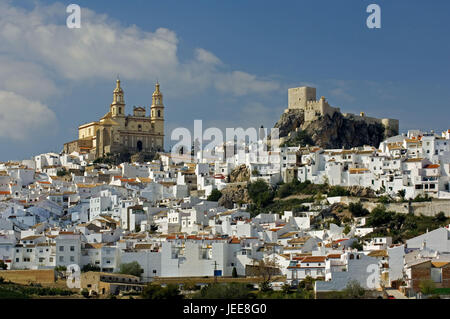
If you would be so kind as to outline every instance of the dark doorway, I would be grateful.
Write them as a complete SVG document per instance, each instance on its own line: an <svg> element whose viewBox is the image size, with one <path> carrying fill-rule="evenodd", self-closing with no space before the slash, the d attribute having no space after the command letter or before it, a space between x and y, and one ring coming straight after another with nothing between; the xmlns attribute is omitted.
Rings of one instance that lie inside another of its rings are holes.
<svg viewBox="0 0 450 319"><path fill-rule="evenodd" d="M137 148L139 152L141 152L143 148L142 141L138 141L137 144Z"/></svg>

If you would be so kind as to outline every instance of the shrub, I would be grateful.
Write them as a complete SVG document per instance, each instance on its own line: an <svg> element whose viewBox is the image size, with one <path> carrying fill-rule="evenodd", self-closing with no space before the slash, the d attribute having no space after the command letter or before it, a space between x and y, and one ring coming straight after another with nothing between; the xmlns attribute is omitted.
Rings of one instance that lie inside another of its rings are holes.
<svg viewBox="0 0 450 319"><path fill-rule="evenodd" d="M433 200L428 196L428 194L424 195L426 196L423 196L419 194L420 195L418 195L411 201L416 202L424 202Z"/></svg>
<svg viewBox="0 0 450 319"><path fill-rule="evenodd" d="M344 227L343 234L347 235L351 230L351 227L348 225L347 225Z"/></svg>
<svg viewBox="0 0 450 319"><path fill-rule="evenodd" d="M258 179L257 181L249 183L248 188L248 192L250 197L255 205L260 208L266 206L272 202L274 195L268 184L262 179Z"/></svg>
<svg viewBox="0 0 450 319"><path fill-rule="evenodd" d="M425 295L430 295L434 292L436 288L435 284L432 280L428 279L424 280L422 280L419 284L420 291Z"/></svg>
<svg viewBox="0 0 450 319"><path fill-rule="evenodd" d="M214 201L216 202L221 198L222 194L218 189L213 189L211 193L207 198L208 201Z"/></svg>
<svg viewBox="0 0 450 319"><path fill-rule="evenodd" d="M351 246L351 248L356 249L359 251L362 251L363 250L363 246L360 242L356 241L354 241Z"/></svg>
<svg viewBox="0 0 450 319"><path fill-rule="evenodd" d="M67 270L67 267L65 266L57 266L53 269L56 271L60 271L58 272L65 271Z"/></svg>
<svg viewBox="0 0 450 319"><path fill-rule="evenodd" d="M135 261L133 261L133 262L121 264L120 267L120 271L118 271L122 274L126 274L135 276L140 277L143 272L143 270L139 263Z"/></svg>
<svg viewBox="0 0 450 319"><path fill-rule="evenodd" d="M349 282L344 290L344 293L347 298L352 299L359 299L363 297L365 293L365 289L360 285L358 281L354 280L353 280Z"/></svg>
<svg viewBox="0 0 450 319"><path fill-rule="evenodd" d="M339 186L331 186L328 192L328 197L343 196L347 196L349 195L349 191L344 188L345 187Z"/></svg>
<svg viewBox="0 0 450 319"><path fill-rule="evenodd" d="M141 295L143 299L160 300L167 300L172 299L179 300L183 298L183 296L181 295L177 285L173 284L170 284L165 287L159 286L161 285L148 284L144 289Z"/></svg>
<svg viewBox="0 0 450 319"><path fill-rule="evenodd" d="M1 261L0 262L0 269L5 270L7 270L8 267L6 263L5 264L3 260Z"/></svg>
<svg viewBox="0 0 450 319"><path fill-rule="evenodd" d="M89 293L88 289L84 288L83 288L81 292L81 295L86 298L89 298Z"/></svg>
<svg viewBox="0 0 450 319"><path fill-rule="evenodd" d="M197 293L192 297L195 299L249 299L251 296L251 291L249 287L245 284L241 283L215 283L204 287Z"/></svg>
<svg viewBox="0 0 450 319"><path fill-rule="evenodd" d="M82 267L81 272L86 272L90 271L99 272L101 270L100 267L90 264L87 264Z"/></svg>
<svg viewBox="0 0 450 319"><path fill-rule="evenodd" d="M445 222L447 219L447 217L446 217L444 212L439 212L435 217L434 215L434 220L439 223Z"/></svg>
<svg viewBox="0 0 450 319"><path fill-rule="evenodd" d="M381 203L386 204L391 202L390 198L387 196L381 196L378 198L378 202Z"/></svg>
<svg viewBox="0 0 450 319"><path fill-rule="evenodd" d="M361 202L356 202L358 203L350 203L349 206L349 211L356 217L360 217L364 216L369 215L369 211L367 209L363 208L363 206Z"/></svg>
<svg viewBox="0 0 450 319"><path fill-rule="evenodd" d="M378 205L377 207L373 209L369 217L367 222L368 226L377 227L379 227L387 224L391 221L393 220L395 213L386 211L385 207L381 205Z"/></svg>

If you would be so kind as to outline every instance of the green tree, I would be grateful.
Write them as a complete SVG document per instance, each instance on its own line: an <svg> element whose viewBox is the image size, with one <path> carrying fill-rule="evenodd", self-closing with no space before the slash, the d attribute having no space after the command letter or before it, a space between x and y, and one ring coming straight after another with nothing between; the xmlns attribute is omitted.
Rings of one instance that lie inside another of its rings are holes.
<svg viewBox="0 0 450 319"><path fill-rule="evenodd" d="M352 215L356 217L360 217L364 216L369 215L369 211L367 209L363 208L363 206L361 202L356 202L358 203L350 203L349 206L349 210L352 214Z"/></svg>
<svg viewBox="0 0 450 319"><path fill-rule="evenodd" d="M0 263L0 269L5 270L8 268L7 264L3 262L5 261L1 260Z"/></svg>
<svg viewBox="0 0 450 319"><path fill-rule="evenodd" d="M359 282L355 280L351 280L347 285L345 289L344 290L344 294L347 298L352 299L359 299L363 297L365 293L365 289L361 286Z"/></svg>
<svg viewBox="0 0 450 319"><path fill-rule="evenodd" d="M57 176L61 177L66 175L69 174L64 167L62 170L57 171Z"/></svg>
<svg viewBox="0 0 450 319"><path fill-rule="evenodd" d="M88 289L84 288L83 288L81 292L82 296L86 298L89 298L89 293Z"/></svg>
<svg viewBox="0 0 450 319"><path fill-rule="evenodd" d="M351 230L351 227L348 225L347 225L344 227L343 234L347 235Z"/></svg>
<svg viewBox="0 0 450 319"><path fill-rule="evenodd" d="M220 191L217 189L213 189L211 193L207 198L208 201L213 201L217 202L221 197L222 195L221 191Z"/></svg>
<svg viewBox="0 0 450 319"><path fill-rule="evenodd" d="M233 283L216 283L203 287L200 291L193 295L193 299L249 299L251 296L251 291L249 287L245 284L232 282Z"/></svg>
<svg viewBox="0 0 450 319"><path fill-rule="evenodd" d="M140 277L143 272L143 270L139 263L135 261L128 263L124 263L120 265L120 269L119 273L124 274L132 275L135 276Z"/></svg>
<svg viewBox="0 0 450 319"><path fill-rule="evenodd" d="M101 271L100 267L98 266L93 265L89 263L90 264L87 264L82 267L81 272L85 272L92 271L97 272Z"/></svg>
<svg viewBox="0 0 450 319"><path fill-rule="evenodd" d="M435 217L434 215L434 220L439 223L445 222L447 219L447 217L446 217L444 212L439 212Z"/></svg>
<svg viewBox="0 0 450 319"><path fill-rule="evenodd" d="M349 191L343 187L341 186L331 186L328 192L328 197L343 196L347 196L349 195Z"/></svg>
<svg viewBox="0 0 450 319"><path fill-rule="evenodd" d="M436 288L435 284L432 280L428 279L424 279L426 280L422 280L419 284L420 291L425 295L430 295L434 292Z"/></svg>
<svg viewBox="0 0 450 319"><path fill-rule="evenodd" d="M274 195L273 191L271 189L267 183L267 182L262 179L259 179L254 182L249 183L248 186L248 192L251 199L255 205L259 208L261 208L271 203L273 199Z"/></svg>
<svg viewBox="0 0 450 319"><path fill-rule="evenodd" d="M383 205L379 205L373 209L369 217L367 222L368 226L377 227L379 227L387 224L391 221L393 220L395 213L386 211L386 209Z"/></svg>
<svg viewBox="0 0 450 319"><path fill-rule="evenodd" d="M235 278L239 277L238 276L236 267L233 267L232 273L232 277Z"/></svg>
<svg viewBox="0 0 450 319"><path fill-rule="evenodd" d="M402 189L403 190L399 190L397 193L397 194L402 200L403 201L405 200L406 192L406 190Z"/></svg>
<svg viewBox="0 0 450 319"><path fill-rule="evenodd" d="M152 284L148 284L143 290L142 294L141 295L143 299L160 300L181 300L183 297L180 292L177 285L173 284L170 284L165 287L163 287L159 285Z"/></svg>
<svg viewBox="0 0 450 319"><path fill-rule="evenodd" d="M351 248L356 249L359 251L362 251L363 250L363 246L360 242L355 240L352 244L351 247Z"/></svg>
<svg viewBox="0 0 450 319"><path fill-rule="evenodd" d="M315 279L310 276L306 276L303 280L299 282L299 287L297 288L309 291L313 291L314 289L314 285Z"/></svg>
<svg viewBox="0 0 450 319"><path fill-rule="evenodd" d="M292 187L291 183L287 183L282 185L278 188L277 195L280 198L284 198L292 194Z"/></svg>
<svg viewBox="0 0 450 319"><path fill-rule="evenodd" d="M378 198L378 202L384 204L390 203L391 201L389 197L384 195L385 196L381 196Z"/></svg>

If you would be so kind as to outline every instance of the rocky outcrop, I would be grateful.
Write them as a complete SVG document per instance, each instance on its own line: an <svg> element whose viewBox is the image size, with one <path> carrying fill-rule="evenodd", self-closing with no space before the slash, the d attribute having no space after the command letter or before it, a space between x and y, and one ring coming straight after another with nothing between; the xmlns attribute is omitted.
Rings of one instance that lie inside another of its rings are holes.
<svg viewBox="0 0 450 319"><path fill-rule="evenodd" d="M349 192L349 196L356 197L367 197L372 198L376 197L375 191L373 189L366 187L358 186L354 185L356 186L351 186L347 187L347 189Z"/></svg>
<svg viewBox="0 0 450 319"><path fill-rule="evenodd" d="M232 170L229 177L229 181L232 183L240 182L244 182L249 181L250 177L250 172L246 165L244 164L241 165Z"/></svg>
<svg viewBox="0 0 450 319"><path fill-rule="evenodd" d="M223 206L229 209L231 209L234 207L234 203L243 204L241 203L246 203L250 202L250 198L248 192L248 191L245 185L230 185L225 188L221 191L222 195L218 202L218 206Z"/></svg>
<svg viewBox="0 0 450 319"><path fill-rule="evenodd" d="M386 136L384 126L378 123L371 123L346 117L340 113L336 113L332 116L327 115L319 117L318 119L310 122L305 122L303 110L290 110L289 112L283 113L279 121L275 124L274 128L279 128L279 136L284 137L286 141L293 139L299 131L303 131L307 133L314 143L314 144L323 148L349 148L367 145L378 147L380 143L389 136Z"/></svg>
<svg viewBox="0 0 450 319"><path fill-rule="evenodd" d="M274 126L274 128L278 128L279 130L279 137L285 137L289 135L289 133L294 132L298 129L300 129L300 128L304 121L304 114L303 110L291 110L288 112L286 112L281 115L280 119Z"/></svg>

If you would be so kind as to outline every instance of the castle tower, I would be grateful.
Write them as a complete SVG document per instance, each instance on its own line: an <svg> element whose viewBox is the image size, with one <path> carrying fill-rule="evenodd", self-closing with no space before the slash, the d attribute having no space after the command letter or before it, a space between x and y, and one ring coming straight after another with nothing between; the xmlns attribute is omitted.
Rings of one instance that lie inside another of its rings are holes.
<svg viewBox="0 0 450 319"><path fill-rule="evenodd" d="M316 88L308 87L298 87L296 88L292 88L288 89L288 108L291 109L306 109L308 102L315 101L316 101Z"/></svg>
<svg viewBox="0 0 450 319"><path fill-rule="evenodd" d="M113 92L113 101L110 107L110 111L112 116L115 117L120 116L124 116L125 112L124 92L120 85L120 80L119 77L116 81L116 87Z"/></svg>
<svg viewBox="0 0 450 319"><path fill-rule="evenodd" d="M154 129L155 134L163 136L164 134L164 113L163 96L161 92L160 91L160 86L158 82L157 82L155 86L155 90L152 96L151 114L151 122Z"/></svg>

